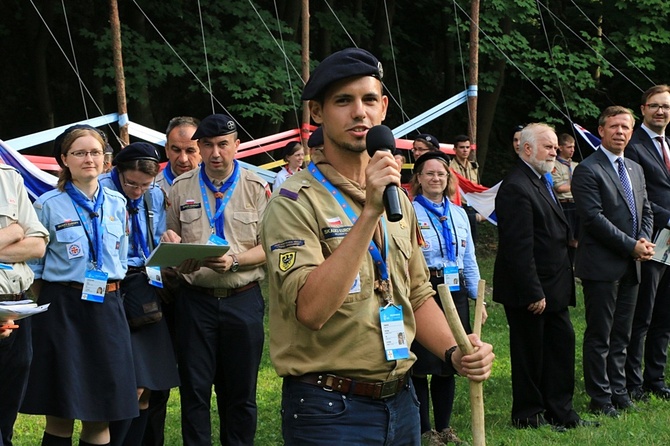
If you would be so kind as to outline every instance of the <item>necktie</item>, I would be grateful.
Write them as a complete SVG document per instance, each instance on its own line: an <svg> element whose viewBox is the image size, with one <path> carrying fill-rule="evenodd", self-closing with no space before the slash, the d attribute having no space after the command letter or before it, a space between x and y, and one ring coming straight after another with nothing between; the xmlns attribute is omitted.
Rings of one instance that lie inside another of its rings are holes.
<svg viewBox="0 0 670 446"><path fill-rule="evenodd" d="M549 183L545 175L541 175L541 180L548 192L552 199L557 203L557 200L553 192L553 188L552 187Z"/></svg>
<svg viewBox="0 0 670 446"><path fill-rule="evenodd" d="M655 139L659 142L663 159L665 165L668 170L670 171L670 160L666 151L664 137L662 136L656 136Z"/></svg>
<svg viewBox="0 0 670 446"><path fill-rule="evenodd" d="M633 218L633 238L637 238L637 216L632 188L630 181L628 177L623 159L619 157L616 161L618 165L618 173L628 204L628 206Z"/></svg>

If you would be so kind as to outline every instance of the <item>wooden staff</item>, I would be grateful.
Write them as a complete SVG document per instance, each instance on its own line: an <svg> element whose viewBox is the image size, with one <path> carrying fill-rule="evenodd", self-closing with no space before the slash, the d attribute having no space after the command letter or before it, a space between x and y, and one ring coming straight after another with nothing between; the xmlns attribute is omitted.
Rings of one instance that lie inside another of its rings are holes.
<svg viewBox="0 0 670 446"><path fill-rule="evenodd" d="M474 347L469 340L461 322L448 286L444 284L438 284L438 293L448 322L459 348L464 355L468 355L474 353ZM471 416L473 440L473 446L486 446L483 395L483 383L469 380L470 392ZM481 331L481 309L483 305L483 297L485 281L481 280L479 284L475 320L475 327ZM479 322L476 320L479 316Z"/></svg>

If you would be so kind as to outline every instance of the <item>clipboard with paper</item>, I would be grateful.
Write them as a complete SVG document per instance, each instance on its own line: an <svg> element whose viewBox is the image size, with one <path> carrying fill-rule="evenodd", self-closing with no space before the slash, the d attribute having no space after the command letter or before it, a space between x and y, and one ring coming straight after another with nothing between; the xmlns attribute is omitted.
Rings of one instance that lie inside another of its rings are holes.
<svg viewBox="0 0 670 446"><path fill-rule="evenodd" d="M219 257L226 253L229 249L229 245L196 244L186 243L177 243L161 242L154 250L147 259L146 266L169 267L179 266L183 261L189 259L202 260L208 257Z"/></svg>

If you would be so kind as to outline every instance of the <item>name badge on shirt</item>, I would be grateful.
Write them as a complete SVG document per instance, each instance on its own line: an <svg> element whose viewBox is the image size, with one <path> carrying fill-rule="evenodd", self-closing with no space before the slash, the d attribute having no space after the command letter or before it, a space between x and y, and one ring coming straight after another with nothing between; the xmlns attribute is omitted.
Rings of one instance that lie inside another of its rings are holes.
<svg viewBox="0 0 670 446"><path fill-rule="evenodd" d="M452 292L460 290L460 282L459 271L458 266L445 266L443 270L444 283L449 286L449 290Z"/></svg>
<svg viewBox="0 0 670 446"><path fill-rule="evenodd" d="M155 287L159 288L163 288L162 276L161 275L160 267L154 266L156 267L150 267L148 266L144 268L149 279L149 284Z"/></svg>
<svg viewBox="0 0 670 446"><path fill-rule="evenodd" d="M402 307L393 305L380 308L380 317L383 340L385 351L387 361L409 358L409 352L403 319Z"/></svg>
<svg viewBox="0 0 670 446"><path fill-rule="evenodd" d="M227 246L228 242L224 239L220 237L215 234L211 234L206 244L208 245Z"/></svg>
<svg viewBox="0 0 670 446"><path fill-rule="evenodd" d="M107 273L102 271L89 269L86 272L83 286L81 299L87 301L98 303L103 303L107 285L108 275Z"/></svg>

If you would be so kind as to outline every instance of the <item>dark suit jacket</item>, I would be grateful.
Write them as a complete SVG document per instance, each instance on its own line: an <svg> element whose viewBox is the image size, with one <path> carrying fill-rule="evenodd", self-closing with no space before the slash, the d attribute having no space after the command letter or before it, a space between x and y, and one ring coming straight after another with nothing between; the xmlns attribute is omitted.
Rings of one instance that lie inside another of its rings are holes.
<svg viewBox="0 0 670 446"><path fill-rule="evenodd" d="M502 182L496 197L496 213L498 220L499 244L494 270L493 287L493 300L511 307L526 307L531 303L546 297L546 312L564 310L569 305L575 306L575 293L573 272L567 249L571 230L560 206L551 196L539 178L520 158L515 167Z"/></svg>
<svg viewBox="0 0 670 446"><path fill-rule="evenodd" d="M638 239L633 238L632 218L626 197L617 172L601 148L581 162L574 170L571 187L581 225L580 237L575 259L575 275L586 280L611 281L619 280L624 274L632 258L631 254ZM645 179L641 166L630 160L625 160L635 199L638 224L638 238L643 237L651 241L653 218L645 187ZM640 275L640 262L635 262L637 268L638 282Z"/></svg>
<svg viewBox="0 0 670 446"><path fill-rule="evenodd" d="M666 167L662 158L658 151L656 144L644 129L638 128L633 134L629 143L624 152L625 157L634 161L640 165L644 172L648 197L654 217L654 226L657 231L667 226L670 219L670 172ZM666 137L666 146L669 140Z"/></svg>

